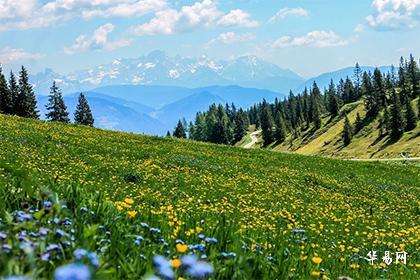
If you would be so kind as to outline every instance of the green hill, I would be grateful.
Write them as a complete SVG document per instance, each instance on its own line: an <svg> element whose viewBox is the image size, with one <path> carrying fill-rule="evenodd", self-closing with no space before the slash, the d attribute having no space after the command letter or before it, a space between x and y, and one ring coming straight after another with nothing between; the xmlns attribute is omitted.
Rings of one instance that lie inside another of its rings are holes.
<svg viewBox="0 0 420 280"><path fill-rule="evenodd" d="M356 278L418 279L419 258L418 251L420 226L418 222L420 176L419 167L380 163L344 161L324 158L216 145L114 132L65 124L51 123L0 115L0 276L21 275L37 278L51 278L54 270L60 265L77 262L87 263L97 279L140 279L143 275L158 274L164 279L204 279L211 273L210 279L336 279L341 276ZM401 251L408 252L407 264L395 264L395 254ZM365 259L370 250L377 251L378 259L372 267ZM190 265L185 257L189 253L199 256L203 262ZM394 260L389 266L380 260L388 250ZM151 261L157 254L172 260L167 268L164 260L154 258L155 270ZM330 133L334 150L336 134ZM84 249L92 253L86 255L75 249Z"/></svg>
<svg viewBox="0 0 420 280"><path fill-rule="evenodd" d="M268 148L276 151L292 152L307 155L319 155L323 156L347 159L376 159L399 158L407 157L412 158L416 158L420 157L420 121L415 129L406 133L397 141L391 141L389 136L379 136L379 120L382 116L383 112L375 119L366 125L362 130L355 134L350 145L344 147L342 139L342 133L344 125L344 116L347 114L350 121L354 126L357 112L364 118L365 112L363 101L358 101L344 106L341 110L339 115L331 120L329 116L323 117L323 126L318 130L314 132L311 127L304 131L300 131L298 135L293 135L289 134L287 138L283 143L270 145ZM253 148L261 147L262 140L260 136L260 141ZM414 108L418 101L415 98L412 102ZM244 146L245 141L242 141L240 146Z"/></svg>

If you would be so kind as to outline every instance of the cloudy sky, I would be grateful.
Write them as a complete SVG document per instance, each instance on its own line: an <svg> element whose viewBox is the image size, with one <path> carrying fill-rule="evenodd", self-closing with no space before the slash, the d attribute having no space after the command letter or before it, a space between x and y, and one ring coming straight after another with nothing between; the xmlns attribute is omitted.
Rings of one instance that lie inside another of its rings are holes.
<svg viewBox="0 0 420 280"><path fill-rule="evenodd" d="M34 73L48 67L60 73L67 73L111 61L116 58L138 57L157 49L165 51L168 55L195 56L205 55L217 59L227 59L249 54L254 54L285 68L289 68L306 77L352 65L357 61L364 65L381 65L397 63L400 56L411 53L420 57L420 0L355 0L351 1L323 0L188 0L180 1L160 0L0 0L0 61L7 70L24 63Z"/></svg>

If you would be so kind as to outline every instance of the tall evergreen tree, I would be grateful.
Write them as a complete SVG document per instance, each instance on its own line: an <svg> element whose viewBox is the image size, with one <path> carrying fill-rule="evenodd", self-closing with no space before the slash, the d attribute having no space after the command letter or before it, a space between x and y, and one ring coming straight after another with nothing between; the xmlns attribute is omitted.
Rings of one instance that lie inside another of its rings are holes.
<svg viewBox="0 0 420 280"><path fill-rule="evenodd" d="M281 114L277 114L276 116L275 123L276 128L275 133L275 139L280 143L284 142L284 141L286 138L287 132L285 123L283 118Z"/></svg>
<svg viewBox="0 0 420 280"><path fill-rule="evenodd" d="M395 90L394 88L393 95L393 101L391 109L391 116L392 114L391 123L391 138L395 140L395 139L399 139L403 134L405 129L405 126L403 114L401 107L400 99Z"/></svg>
<svg viewBox="0 0 420 280"><path fill-rule="evenodd" d="M0 113L11 114L13 113L13 99L10 91L9 90L7 82L5 77L2 71L1 64L0 67Z"/></svg>
<svg viewBox="0 0 420 280"><path fill-rule="evenodd" d="M420 74L418 66L412 54L410 54L410 57L408 65L408 74L411 84L412 94L410 95L414 98L418 96L420 96Z"/></svg>
<svg viewBox="0 0 420 280"><path fill-rule="evenodd" d="M363 121L358 111L356 115L355 128L355 134L356 134L360 131L362 130L363 126Z"/></svg>
<svg viewBox="0 0 420 280"><path fill-rule="evenodd" d="M333 80L331 80L328 91L327 90L328 100L328 110L332 117L334 117L338 115L339 109L338 99L336 95L335 84L334 86Z"/></svg>
<svg viewBox="0 0 420 280"><path fill-rule="evenodd" d="M373 83L372 83L374 91L378 101L379 101L379 108L384 107L387 101L386 98L386 92L385 88L384 81L381 71L377 68L375 68L373 75Z"/></svg>
<svg viewBox="0 0 420 280"><path fill-rule="evenodd" d="M166 134L166 136L167 138L171 138L172 137L170 131L168 130Z"/></svg>
<svg viewBox="0 0 420 280"><path fill-rule="evenodd" d="M179 138L187 138L186 132L183 124L181 120L179 120L177 125L173 134L174 137Z"/></svg>
<svg viewBox="0 0 420 280"><path fill-rule="evenodd" d="M236 114L234 118L234 124L235 124L234 128L233 143L236 143L240 141L245 135L247 130L246 121L246 117L243 111L240 109Z"/></svg>
<svg viewBox="0 0 420 280"><path fill-rule="evenodd" d="M344 127L342 134L342 137L344 145L347 146L350 144L353 136L353 129L347 116L346 114L345 118Z"/></svg>
<svg viewBox="0 0 420 280"><path fill-rule="evenodd" d="M94 119L89 105L88 102L83 93L80 93L78 100L78 104L74 115L75 124L90 126L93 126L94 122Z"/></svg>
<svg viewBox="0 0 420 280"><path fill-rule="evenodd" d="M364 97L365 95L365 105L367 113L366 112L367 117L371 118L376 116L378 114L379 110L379 102L378 97L375 90L373 88L371 79L370 75L366 72L364 72L362 78L362 93Z"/></svg>
<svg viewBox="0 0 420 280"><path fill-rule="evenodd" d="M262 109L260 119L261 123L262 135L264 141L264 145L266 146L273 142L273 126L274 128L273 122L271 109L267 102L264 100L262 105Z"/></svg>
<svg viewBox="0 0 420 280"><path fill-rule="evenodd" d="M359 65L359 63L356 63L354 70L354 82L355 98L357 99L361 97L361 90L362 74L363 74L361 69Z"/></svg>
<svg viewBox="0 0 420 280"><path fill-rule="evenodd" d="M64 122L66 123L70 122L69 115L62 94L60 90L57 86L55 80L50 90L49 103L45 106L48 111L46 115L46 118L51 121L58 122Z"/></svg>
<svg viewBox="0 0 420 280"><path fill-rule="evenodd" d="M10 74L9 83L9 89L10 95L12 99L12 114L17 114L18 108L17 103L18 105L19 88L18 83L15 76L13 72L11 70Z"/></svg>
<svg viewBox="0 0 420 280"><path fill-rule="evenodd" d="M410 101L407 99L406 98L405 107L405 116L406 122L405 131L409 131L413 130L416 126L417 120L416 115L414 111Z"/></svg>
<svg viewBox="0 0 420 280"><path fill-rule="evenodd" d="M22 66L21 70L19 74L19 83L18 87L19 91L16 102L16 113L18 116L30 118L39 118L38 112L37 107L36 109L37 104L34 92L32 87L29 82L28 78L28 74L25 68Z"/></svg>

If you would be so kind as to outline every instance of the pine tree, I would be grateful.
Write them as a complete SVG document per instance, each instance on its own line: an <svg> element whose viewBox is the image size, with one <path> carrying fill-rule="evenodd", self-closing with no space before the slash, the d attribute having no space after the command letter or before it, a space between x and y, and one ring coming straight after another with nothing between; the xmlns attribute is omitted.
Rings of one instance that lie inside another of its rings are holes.
<svg viewBox="0 0 420 280"><path fill-rule="evenodd" d="M370 75L366 72L364 72L362 78L362 94L365 98L365 105L367 112L366 114L368 118L371 118L376 116L379 112L379 102L378 97L375 90L373 88L371 79Z"/></svg>
<svg viewBox="0 0 420 280"><path fill-rule="evenodd" d="M189 139L193 139L193 135L195 134L195 127L193 123L191 121L188 126L188 137Z"/></svg>
<svg viewBox="0 0 420 280"><path fill-rule="evenodd" d="M19 93L19 87L15 76L13 72L11 70L10 74L9 83L9 90L12 100L12 110L11 114L17 114L18 107L17 105Z"/></svg>
<svg viewBox="0 0 420 280"><path fill-rule="evenodd" d="M5 77L2 71L1 64L0 67L0 113L11 114L13 113L13 101L11 93L9 90L7 82Z"/></svg>
<svg viewBox="0 0 420 280"><path fill-rule="evenodd" d="M264 141L264 145L266 146L273 142L273 122L272 115L270 107L265 100L263 102L261 114L260 119L261 123L262 135Z"/></svg>
<svg viewBox="0 0 420 280"><path fill-rule="evenodd" d="M412 54L410 54L410 57L408 65L408 74L410 79L412 91L412 95L410 95L414 98L418 96L420 96L420 83L419 85L420 79L420 75L418 67L416 62Z"/></svg>
<svg viewBox="0 0 420 280"><path fill-rule="evenodd" d="M88 102L83 93L80 93L78 100L78 104L74 115L75 124L90 126L93 126L94 122L94 119L89 105Z"/></svg>
<svg viewBox="0 0 420 280"><path fill-rule="evenodd" d="M276 128L275 135L276 140L280 143L284 142L285 139L287 134L286 127L284 120L281 114L277 114L275 121Z"/></svg>
<svg viewBox="0 0 420 280"><path fill-rule="evenodd" d="M238 113L236 113L234 120L234 125L235 123L234 130L233 139L233 143L236 143L240 141L245 136L247 129L245 117L246 117L242 110L240 109Z"/></svg>
<svg viewBox="0 0 420 280"><path fill-rule="evenodd" d="M407 99L406 98L405 107L404 105L405 109L406 124L405 131L409 131L413 130L416 126L417 118L410 101Z"/></svg>
<svg viewBox="0 0 420 280"><path fill-rule="evenodd" d="M402 136L405 129L405 126L403 114L401 109L401 105L399 96L397 94L394 88L393 95L393 101L391 109L391 116L392 114L391 123L391 138L395 140L400 138Z"/></svg>
<svg viewBox="0 0 420 280"><path fill-rule="evenodd" d="M38 111L36 107L37 103L36 102L35 95L31 86L28 79L28 74L25 68L22 66L21 70L19 74L19 81L18 90L19 90L16 102L16 112L15 112L18 116L30 118L39 118Z"/></svg>
<svg viewBox="0 0 420 280"><path fill-rule="evenodd" d="M171 138L171 134L169 130L168 130L166 134L167 139L168 138Z"/></svg>
<svg viewBox="0 0 420 280"><path fill-rule="evenodd" d="M46 106L46 110L47 108L48 112L46 115L47 120L57 122L61 122L70 123L69 114L67 111L67 108L64 101L62 94L60 90L57 86L55 80L50 90L49 102Z"/></svg>
<svg viewBox="0 0 420 280"><path fill-rule="evenodd" d="M351 142L353 135L353 129L347 116L346 114L345 118L344 127L342 134L342 137L344 145L344 146L348 146Z"/></svg>
<svg viewBox="0 0 420 280"><path fill-rule="evenodd" d="M375 68L373 75L373 89L377 98L377 101L379 101L379 108L384 107L387 101L386 98L386 94L384 82L382 74L378 68Z"/></svg>
<svg viewBox="0 0 420 280"><path fill-rule="evenodd" d="M359 63L356 63L354 70L354 82L355 98L357 99L361 97L361 87L362 75L362 71L359 65Z"/></svg>
<svg viewBox="0 0 420 280"><path fill-rule="evenodd" d="M384 110L383 120L382 123L384 132L387 133L391 130L391 119L389 110L387 106L386 106Z"/></svg>
<svg viewBox="0 0 420 280"><path fill-rule="evenodd" d="M328 110L332 117L338 116L339 108L338 100L336 95L335 86L333 82L333 80L331 80L328 91L327 90L328 100Z"/></svg>
<svg viewBox="0 0 420 280"><path fill-rule="evenodd" d="M362 119L358 111L356 115L355 128L355 134L357 134L362 129L364 124Z"/></svg>
<svg viewBox="0 0 420 280"><path fill-rule="evenodd" d="M179 120L177 125L173 134L174 137L179 138L185 138L183 139L187 138L186 132L183 124L181 120Z"/></svg>

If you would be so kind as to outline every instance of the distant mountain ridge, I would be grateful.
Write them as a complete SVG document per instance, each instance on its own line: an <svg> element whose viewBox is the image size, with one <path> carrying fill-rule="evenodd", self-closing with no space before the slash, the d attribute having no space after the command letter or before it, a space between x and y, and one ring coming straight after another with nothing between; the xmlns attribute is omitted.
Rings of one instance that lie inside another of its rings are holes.
<svg viewBox="0 0 420 280"><path fill-rule="evenodd" d="M77 71L68 75L61 75L49 69L30 77L35 89L38 94L47 94L54 79L65 94L77 91L85 91L100 87L112 85L147 85L170 86L193 88L218 85L222 86L235 85L246 87L260 88L284 93L304 82L303 78L289 69L284 69L272 63L263 60L255 56L244 56L231 60L216 61L205 56L197 58L179 57L181 56L171 57L160 51L154 51L147 55L132 59L116 59L110 63L97 66L90 69Z"/></svg>

